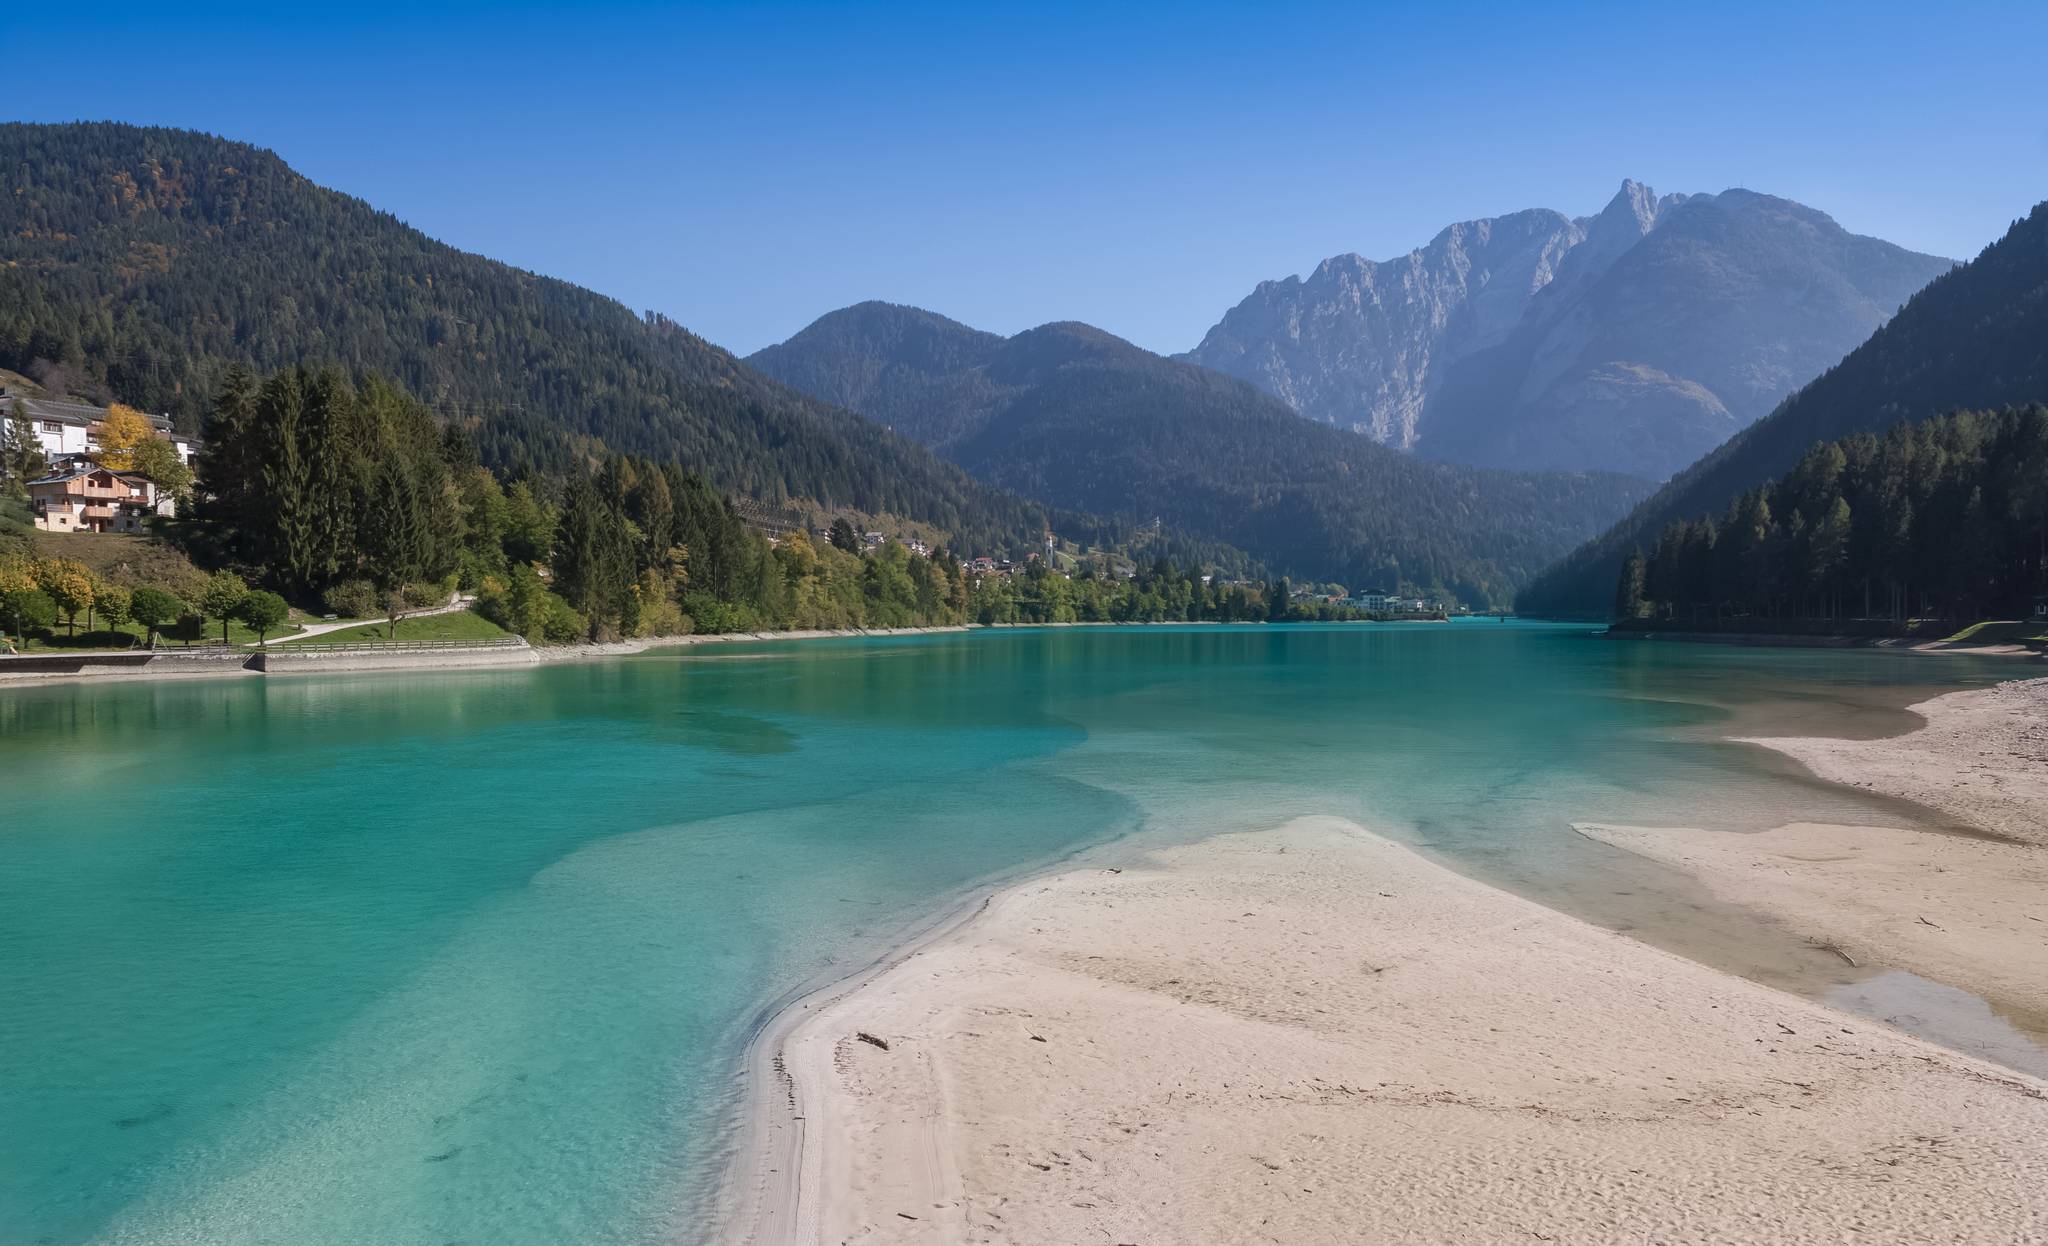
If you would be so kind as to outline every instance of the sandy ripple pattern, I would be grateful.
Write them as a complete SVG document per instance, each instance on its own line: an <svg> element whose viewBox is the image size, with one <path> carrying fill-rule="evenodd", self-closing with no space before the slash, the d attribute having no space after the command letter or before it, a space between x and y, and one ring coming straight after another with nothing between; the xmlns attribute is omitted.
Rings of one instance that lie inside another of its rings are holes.
<svg viewBox="0 0 2048 1246"><path fill-rule="evenodd" d="M778 1240L911 1243L1538 1242L2048 1242L2048 1084L1682 959L1471 880L1343 820L1317 818L1163 851L1131 869L1078 869L1001 892L977 917L796 1021L780 1048L788 1113L802 1121L800 1155L763 1158L769 1196L794 1209Z"/></svg>

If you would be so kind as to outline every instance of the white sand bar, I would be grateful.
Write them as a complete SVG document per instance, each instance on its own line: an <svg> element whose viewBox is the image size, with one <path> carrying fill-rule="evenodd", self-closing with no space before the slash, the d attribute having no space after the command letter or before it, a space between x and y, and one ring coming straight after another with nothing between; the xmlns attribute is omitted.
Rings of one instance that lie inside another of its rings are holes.
<svg viewBox="0 0 2048 1246"><path fill-rule="evenodd" d="M1787 753L1827 780L1913 801L1998 839L1899 828L1794 823L1760 834L1582 824L1581 833L1687 871L1722 899L1746 906L1860 964L1892 965L1978 994L2034 1031L2048 1030L2048 679L1944 695L1913 707L1927 725L1903 736L1883 739L1762 738L1749 741Z"/></svg>
<svg viewBox="0 0 2048 1246"><path fill-rule="evenodd" d="M797 1022L782 1047L793 1093L773 1106L801 1119L802 1156L764 1156L750 1197L792 1211L775 1240L1040 1243L1407 1242L2007 1242L2048 1240L2048 1085L1665 953L1465 878L1338 819L1311 819L1162 852L1145 868L1075 871L1003 892L980 916Z"/></svg>
<svg viewBox="0 0 2048 1246"><path fill-rule="evenodd" d="M1848 740L1823 737L1754 739L1749 741L1790 755L1825 780L1910 800L1949 815L1965 825L2048 849L2048 678L2003 683L1993 688L1947 694L1910 707L1926 725L1903 736L1872 740Z"/></svg>
<svg viewBox="0 0 2048 1246"><path fill-rule="evenodd" d="M2048 1020L2048 849L1909 829L1797 823L1756 834L1579 824L1581 833L1681 869L1701 880L1717 898L1749 907L1859 965L1899 967L1972 992L2035 1027Z"/></svg>

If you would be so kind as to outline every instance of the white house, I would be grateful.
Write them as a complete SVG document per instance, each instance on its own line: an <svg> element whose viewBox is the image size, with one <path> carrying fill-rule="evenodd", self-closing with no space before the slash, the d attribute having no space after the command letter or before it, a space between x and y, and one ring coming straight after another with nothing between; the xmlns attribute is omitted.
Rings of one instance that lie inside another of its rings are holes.
<svg viewBox="0 0 2048 1246"><path fill-rule="evenodd" d="M55 461L65 456L88 455L98 450L96 428L107 417L106 409L87 404L26 396L0 387L0 420L11 419L14 406L18 401L29 419L46 456ZM197 439L174 432L171 420L164 415L145 415L152 427L172 444L184 465L191 466L199 448Z"/></svg>

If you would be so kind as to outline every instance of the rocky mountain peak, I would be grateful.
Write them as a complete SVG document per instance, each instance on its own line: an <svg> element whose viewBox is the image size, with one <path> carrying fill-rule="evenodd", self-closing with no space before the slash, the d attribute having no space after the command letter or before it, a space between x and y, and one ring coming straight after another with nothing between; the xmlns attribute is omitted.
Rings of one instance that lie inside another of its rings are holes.
<svg viewBox="0 0 2048 1246"><path fill-rule="evenodd" d="M1628 178L1599 213L1574 219L1541 208L1453 224L1407 256L1377 264L1352 254L1325 261L1306 282L1263 285L1222 319L1185 358L1257 384L1311 418L1368 433L1387 444L1473 464L1598 468L1662 477L1732 434L1841 357L1949 262L1843 232L1823 214L1782 199L1735 190L1704 196L1666 195Z"/></svg>
<svg viewBox="0 0 2048 1246"><path fill-rule="evenodd" d="M1652 229L1662 208L1667 205L1660 201L1650 187L1632 179L1624 179L1618 192L1597 219L1603 222L1618 222L1625 218L1633 223L1638 237ZM1684 196L1671 196L1671 200L1681 200Z"/></svg>

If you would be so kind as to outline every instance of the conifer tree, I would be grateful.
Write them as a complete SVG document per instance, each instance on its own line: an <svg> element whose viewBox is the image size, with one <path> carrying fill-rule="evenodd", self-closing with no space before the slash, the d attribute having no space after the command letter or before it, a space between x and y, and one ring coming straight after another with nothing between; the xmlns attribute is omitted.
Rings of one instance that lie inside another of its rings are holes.
<svg viewBox="0 0 2048 1246"><path fill-rule="evenodd" d="M1646 574L1644 556L1639 548L1632 548L1624 560L1617 585L1613 608L1614 618L1627 620L1641 617L1643 610Z"/></svg>
<svg viewBox="0 0 2048 1246"><path fill-rule="evenodd" d="M257 384L248 371L238 365L230 368L216 393L204 425L198 458L192 516L196 530L204 531L220 557L251 564L260 560L264 543L253 512L266 477L264 454L269 440L257 429Z"/></svg>
<svg viewBox="0 0 2048 1246"><path fill-rule="evenodd" d="M18 398L11 402L4 433L4 455L0 455L0 475L4 475L13 492L25 493L25 484L43 474L47 467L47 461L24 404Z"/></svg>
<svg viewBox="0 0 2048 1246"><path fill-rule="evenodd" d="M555 548L554 567L556 589L586 620L592 640L616 624L622 615L634 581L632 551L628 543L624 516L587 476L572 481L565 499Z"/></svg>
<svg viewBox="0 0 2048 1246"><path fill-rule="evenodd" d="M288 368L272 376L264 385L256 406L256 426L263 432L262 488L252 509L266 513L262 523L253 525L248 544L254 562L267 567L287 588L304 593L316 585L323 508L313 496L314 480L311 439L306 428L306 408L303 373Z"/></svg>
<svg viewBox="0 0 2048 1246"><path fill-rule="evenodd" d="M321 588L335 580L356 551L356 525L369 517L361 514L360 500L368 493L374 456L382 457L388 448L377 444L364 426L365 410L340 374L330 369L308 379L302 433L306 471L302 503L313 522L306 548L306 587Z"/></svg>
<svg viewBox="0 0 2048 1246"><path fill-rule="evenodd" d="M674 501L665 475L657 470L645 470L638 474L626 497L627 513L642 535L642 544L638 553L640 570L656 568L665 564L675 543Z"/></svg>
<svg viewBox="0 0 2048 1246"><path fill-rule="evenodd" d="M402 594L421 579L427 568L429 555L428 522L418 479L404 462L390 458L379 468L373 488L375 521L366 527L364 549L373 581L385 594Z"/></svg>

